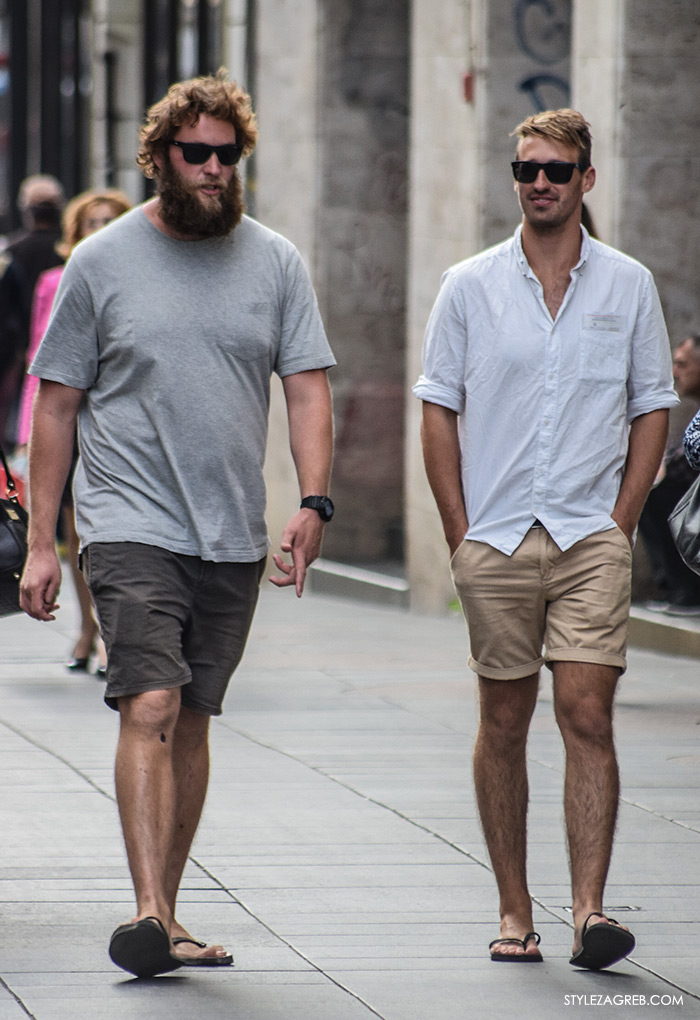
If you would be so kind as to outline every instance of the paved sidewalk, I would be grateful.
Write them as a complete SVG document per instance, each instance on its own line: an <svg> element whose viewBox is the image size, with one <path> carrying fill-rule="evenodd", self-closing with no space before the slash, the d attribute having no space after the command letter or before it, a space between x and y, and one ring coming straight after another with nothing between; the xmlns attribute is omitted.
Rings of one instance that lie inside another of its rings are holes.
<svg viewBox="0 0 700 1020"><path fill-rule="evenodd" d="M510 1018L546 1020L593 1008L595 1017L700 1017L700 795L700 662L634 650L618 698L617 721L624 799L606 904L614 916L633 927L639 943L633 959L598 975L569 967L571 940L568 875L561 825L561 751L545 674L529 747L531 779L530 846L531 882L546 963L529 967L492 964L486 946L498 934L496 893L475 815L468 760L475 729L474 683L466 667L466 635L461 620L417 617L405 611L311 594L299 602L288 592L265 590L247 654L229 693L224 715L212 724L213 773L209 800L184 883L179 916L199 937L224 941L235 952L235 969L178 972L148 981L132 980L112 965L105 950L111 929L132 915L132 898L113 797L112 762L118 717L102 705L100 681L64 670L75 620L69 592L58 622L43 626L21 616L0 621L0 907L0 1020L186 1020L448 1020Z"/></svg>

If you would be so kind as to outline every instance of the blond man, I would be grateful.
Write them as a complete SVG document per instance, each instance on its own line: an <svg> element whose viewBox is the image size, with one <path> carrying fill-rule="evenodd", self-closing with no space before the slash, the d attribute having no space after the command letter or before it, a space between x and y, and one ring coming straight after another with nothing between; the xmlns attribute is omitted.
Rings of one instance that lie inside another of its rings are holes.
<svg viewBox="0 0 700 1020"><path fill-rule="evenodd" d="M424 402L422 435L426 472L437 502L470 635L471 666L479 677L480 723L473 757L478 809L500 896L500 935L488 947L495 962L541 962L527 880L526 831L528 800L526 744L543 662L552 670L555 715L566 750L564 806L571 875L574 930L571 964L596 970L622 960L635 946L633 934L604 913L603 896L612 850L620 786L611 720L616 687L625 665L633 537L641 511L663 454L670 406L678 401L672 385L669 343L651 274L637 262L591 238L581 225L582 201L595 184L589 125L578 112L566 109L541 113L519 124L513 174L523 220L512 238L448 270L426 329L423 372L413 391Z"/></svg>

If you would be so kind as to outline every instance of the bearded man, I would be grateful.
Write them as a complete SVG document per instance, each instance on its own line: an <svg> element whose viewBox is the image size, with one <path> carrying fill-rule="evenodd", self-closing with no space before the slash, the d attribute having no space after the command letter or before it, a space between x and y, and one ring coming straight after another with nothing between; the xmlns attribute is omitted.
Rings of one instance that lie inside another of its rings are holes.
<svg viewBox="0 0 700 1020"><path fill-rule="evenodd" d="M73 484L82 566L96 605L108 656L106 703L121 714L115 773L119 811L136 900L136 915L112 934L109 953L115 964L143 978L186 966L229 966L233 959L225 947L195 940L175 918L177 893L208 788L208 718L220 714L228 682L241 657L253 615L268 547L262 468L266 443L271 373L282 377L301 503L284 530L276 566L273 584L303 592L306 569L319 554L323 528L334 511L328 493L332 453L332 407L326 370L334 364L309 278L297 250L286 240L243 215L242 191L236 163L255 148L257 130L248 95L222 73L175 84L146 114L137 162L157 184L156 196L79 245L71 256L56 298L52 319L31 371L40 378L30 448L32 480L29 555L21 586L21 606L36 620L54 620L61 575L54 542L56 520L78 421L80 458Z"/></svg>

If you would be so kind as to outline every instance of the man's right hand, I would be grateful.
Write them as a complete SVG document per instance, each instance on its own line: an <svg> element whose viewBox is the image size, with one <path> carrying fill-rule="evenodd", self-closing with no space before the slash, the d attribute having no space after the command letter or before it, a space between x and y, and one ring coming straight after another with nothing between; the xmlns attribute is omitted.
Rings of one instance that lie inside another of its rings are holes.
<svg viewBox="0 0 700 1020"><path fill-rule="evenodd" d="M463 529L458 529L445 536L447 542L450 559L452 559L465 538L466 527Z"/></svg>
<svg viewBox="0 0 700 1020"><path fill-rule="evenodd" d="M55 612L60 606L55 600L58 596L61 580L61 569L55 548L44 552L36 552L30 551L20 583L20 607L32 618L43 621L55 620Z"/></svg>

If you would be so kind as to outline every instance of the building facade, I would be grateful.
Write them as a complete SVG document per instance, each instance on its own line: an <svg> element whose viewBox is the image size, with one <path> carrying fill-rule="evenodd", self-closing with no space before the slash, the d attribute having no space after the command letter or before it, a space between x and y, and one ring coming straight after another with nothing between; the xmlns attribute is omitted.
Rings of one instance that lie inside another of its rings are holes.
<svg viewBox="0 0 700 1020"><path fill-rule="evenodd" d="M324 557L345 564L406 575L412 606L426 612L444 612L453 595L439 521L425 480L419 442L420 406L409 391L419 372L422 334L445 267L510 234L520 219L509 171L515 123L539 109L573 104L591 121L598 180L589 203L598 236L645 262L656 276L673 341L700 330L700 295L693 275L700 245L696 224L700 198L691 163L700 133L700 87L697 68L700 16L697 0L443 0L202 0L0 0L0 202L7 229L15 225L14 195L26 173L56 172L70 193L92 186L121 186L135 201L146 197L147 188L135 164L137 129L144 110L172 81L223 66L252 93L260 124L260 143L245 169L249 212L295 241L310 268L338 365L332 374L337 424L333 493L339 511L327 532ZM274 387L268 462L269 526L274 541L297 498L279 386Z"/></svg>

